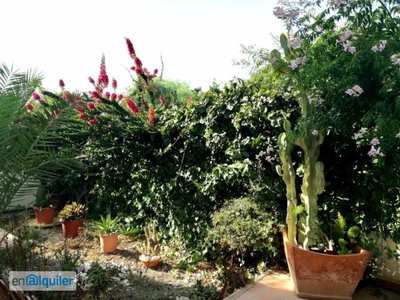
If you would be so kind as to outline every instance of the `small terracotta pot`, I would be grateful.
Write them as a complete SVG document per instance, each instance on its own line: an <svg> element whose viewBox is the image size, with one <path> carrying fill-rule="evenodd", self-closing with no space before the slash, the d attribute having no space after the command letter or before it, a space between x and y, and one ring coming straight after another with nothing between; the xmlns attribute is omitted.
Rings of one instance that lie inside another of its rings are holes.
<svg viewBox="0 0 400 300"><path fill-rule="evenodd" d="M100 247L102 252L107 253L115 252L117 249L118 237L118 233L115 233L110 235L106 234L106 235L101 234L100 237Z"/></svg>
<svg viewBox="0 0 400 300"><path fill-rule="evenodd" d="M79 235L79 229L83 227L83 219L79 220L63 221L61 222L63 235L66 239L67 238L75 237Z"/></svg>
<svg viewBox="0 0 400 300"><path fill-rule="evenodd" d="M35 211L36 222L39 224L52 224L54 221L54 219L56 207L48 207L40 209L36 207L33 207L34 213Z"/></svg>
<svg viewBox="0 0 400 300"><path fill-rule="evenodd" d="M154 268L156 268L161 260L161 256L155 255L157 256L145 255L147 254L144 254L140 255L139 259L145 267Z"/></svg>

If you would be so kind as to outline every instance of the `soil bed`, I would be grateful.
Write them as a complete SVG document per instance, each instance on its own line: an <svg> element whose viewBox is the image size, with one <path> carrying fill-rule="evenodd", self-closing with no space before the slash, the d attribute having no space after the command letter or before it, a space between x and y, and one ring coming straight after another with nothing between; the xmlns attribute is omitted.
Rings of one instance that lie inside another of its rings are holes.
<svg viewBox="0 0 400 300"><path fill-rule="evenodd" d="M26 228L33 233L34 239L32 246L36 253L40 252L41 258L45 260L46 270L59 270L60 260L71 261L79 257L78 271L85 272L94 261L103 266L116 266L121 270L117 276L113 276L114 288L110 289L104 299L126 300L131 299L144 300L159 299L176 299L180 297L187 297L191 300L216 299L216 287L221 285L215 278L215 269L211 264L201 263L194 267L192 273L178 267L178 260L171 255L162 255L162 260L156 269L151 269L143 266L139 259L141 248L145 242L142 238L119 235L118 242L118 250L113 253L106 254L100 251L99 238L97 234L88 228L83 228L78 237L66 240L62 235L61 225L44 228L32 226L32 221L28 220ZM83 291L69 295L66 299L86 299L82 295L87 293L87 287L82 283ZM43 293L36 293L40 300ZM211 287L204 290L205 285ZM37 269L32 267L28 270ZM204 295L210 293L210 296Z"/></svg>

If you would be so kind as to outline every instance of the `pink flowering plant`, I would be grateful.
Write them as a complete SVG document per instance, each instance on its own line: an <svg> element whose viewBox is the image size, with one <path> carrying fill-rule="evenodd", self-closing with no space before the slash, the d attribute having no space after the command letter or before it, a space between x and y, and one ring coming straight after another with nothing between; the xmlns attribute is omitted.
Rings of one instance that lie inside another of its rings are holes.
<svg viewBox="0 0 400 300"><path fill-rule="evenodd" d="M328 239L321 233L324 218L330 223L331 211L346 211L345 217L366 230L378 230L396 240L400 239L398 230L400 211L399 183L400 115L399 97L400 69L399 17L400 9L397 1L343 0L323 1L280 1L273 14L285 22L288 32L280 37L281 50L270 51L269 63L280 76L280 81L287 87L285 93L298 101L301 117L293 124L287 120L279 140L281 165L276 166L286 185L288 209L287 214L288 237L291 243L301 242L305 248ZM301 164L295 170L294 147L301 147ZM302 177L301 193L299 197L296 187L296 173ZM324 165L328 165L331 172L327 171ZM316 201L324 203L321 208Z"/></svg>
<svg viewBox="0 0 400 300"><path fill-rule="evenodd" d="M81 158L88 167L74 179L82 183L81 190L91 190L83 196L94 200L89 202L89 210L94 213L107 209L113 214L123 212L136 215L143 220L154 216L154 211L171 209L159 199L167 196L168 192L176 193L178 181L173 176L177 176L171 171L181 166L182 160L178 154L173 154L177 147L176 143L171 136L178 134L178 141L182 138L177 128L181 126L179 122L168 118L186 117L183 113L186 109L192 110L194 100L190 98L175 105L170 93L166 93L156 69L150 72L139 57L130 40L126 38L127 55L131 60L130 72L132 80L132 86L127 92L121 93L117 78L111 77L107 72L105 55L101 56L99 76L88 77L88 86L93 87L88 93L73 93L68 91L64 82L60 81L60 90L57 94L46 91L39 92L45 102L62 101L72 107L75 113L71 120L74 125L64 130L63 135L69 147L73 147L79 150ZM33 102L33 107L28 113L33 114L40 111L40 103ZM164 214L159 217L167 222ZM171 143L176 147L171 151ZM171 156L161 155L167 153ZM170 135L169 130L174 131ZM172 206L176 203L170 202Z"/></svg>

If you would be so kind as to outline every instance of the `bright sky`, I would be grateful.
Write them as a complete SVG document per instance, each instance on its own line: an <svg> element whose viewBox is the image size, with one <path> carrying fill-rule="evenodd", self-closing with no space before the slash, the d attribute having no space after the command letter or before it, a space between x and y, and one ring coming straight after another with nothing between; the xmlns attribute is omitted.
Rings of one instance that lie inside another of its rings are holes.
<svg viewBox="0 0 400 300"><path fill-rule="evenodd" d="M91 85L86 78L90 76L97 80L101 56L105 54L108 77L117 79L120 93L132 83L127 70L133 63L128 54L124 37L130 38L139 57L147 69L161 68L161 55L164 62L164 78L188 82L193 87L202 87L205 91L214 80L218 83L224 83L235 77L246 78L249 71L232 65L232 60L241 58L240 44L248 45L253 44L268 48L273 48L273 40L270 33L277 35L284 31L282 23L273 16L272 10L277 0L113 0L70 0L66 1L44 0L12 0L3 2L0 20L0 61L21 70L38 69L45 76L44 85L47 89L58 90L58 79L63 79L68 90L90 91Z"/></svg>

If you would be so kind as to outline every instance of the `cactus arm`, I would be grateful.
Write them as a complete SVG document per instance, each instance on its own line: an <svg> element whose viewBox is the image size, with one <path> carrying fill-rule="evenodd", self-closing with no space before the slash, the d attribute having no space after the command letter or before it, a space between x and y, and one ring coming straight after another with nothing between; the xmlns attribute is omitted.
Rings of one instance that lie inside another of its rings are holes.
<svg viewBox="0 0 400 300"><path fill-rule="evenodd" d="M286 186L287 210L286 220L287 226L287 235L288 239L291 244L297 244L296 240L297 232L297 216L295 212L295 209L297 205L297 195L295 183L296 174L294 169L292 160L290 155L287 150L287 137L286 133L281 133L278 138L279 154L282 165L277 167L278 174L281 176ZM290 131L290 123L285 126L285 131Z"/></svg>
<svg viewBox="0 0 400 300"><path fill-rule="evenodd" d="M307 127L304 136L298 144L302 149L304 153L304 165L305 167L301 189L302 193L300 197L305 206L306 216L307 214L305 225L305 239L303 243L304 249L308 249L308 246L314 244L318 241L319 229L317 214L318 216L318 206L317 202L318 198L318 194L322 193L325 187L324 172L323 162L318 162L319 152L319 148L323 141L323 136L320 132L315 136L311 134L312 128ZM306 118L310 116L312 112L312 107L305 97L300 100L300 104L302 108L302 112Z"/></svg>

